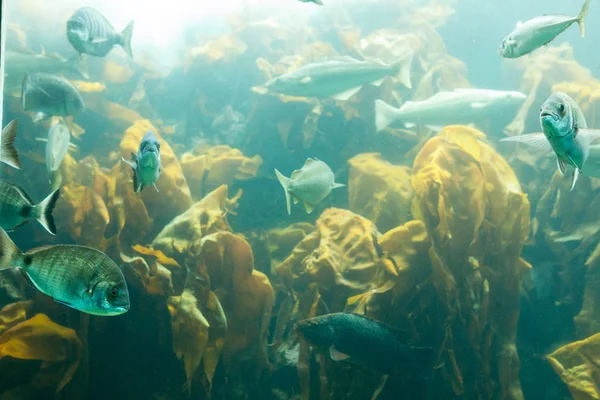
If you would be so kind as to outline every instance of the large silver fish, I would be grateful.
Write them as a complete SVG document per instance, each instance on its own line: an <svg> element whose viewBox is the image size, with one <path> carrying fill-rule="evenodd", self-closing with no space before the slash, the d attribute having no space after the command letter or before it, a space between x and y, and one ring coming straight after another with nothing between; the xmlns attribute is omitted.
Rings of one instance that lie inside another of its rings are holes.
<svg viewBox="0 0 600 400"><path fill-rule="evenodd" d="M266 89L273 92L290 96L323 98L330 97L340 100L346 100L355 94L366 84L372 83L376 85L380 84L384 77L391 75L396 76L399 81L407 87L411 89L410 72L413 57L410 53L407 57L392 65L368 61L360 61L347 57L343 60L333 60L308 64L290 72L272 79L265 84Z"/></svg>
<svg viewBox="0 0 600 400"><path fill-rule="evenodd" d="M25 253L18 249L4 230L0 230L0 269L19 267L31 285L41 292L51 297L57 302L89 314L103 316L110 316L123 314L129 309L130 303L127 285L121 269L105 254L98 250L89 247L73 245L59 245L47 246L30 250Z"/></svg>
<svg viewBox="0 0 600 400"><path fill-rule="evenodd" d="M0 154L0 161L14 168L19 169L21 168L21 164L18 153L14 145L14 143L16 136L18 124L16 119L13 120L2 129L0 141L1 141Z"/></svg>
<svg viewBox="0 0 600 400"><path fill-rule="evenodd" d="M306 212L310 214L318 203L327 197L333 189L345 186L344 184L335 183L335 177L333 172L327 164L317 159L308 158L304 165L301 169L294 171L289 179L283 175L275 168L276 175L285 192L288 214L291 214L291 205L290 200L293 199L295 205L301 200L305 207Z"/></svg>
<svg viewBox="0 0 600 400"><path fill-rule="evenodd" d="M585 29L584 20L588 12L589 4L590 0L586 0L577 18L564 15L542 15L529 20L523 23L519 22L514 31L504 38L498 50L499 54L505 58L517 58L527 54L549 43L560 34L570 27L573 23L577 22L580 28L581 36L584 37L585 33Z"/></svg>
<svg viewBox="0 0 600 400"><path fill-rule="evenodd" d="M375 123L377 132L381 131L396 121L402 121L406 127L410 128L418 124L437 130L447 125L458 124L467 124L477 122L489 118L506 107L516 107L525 101L526 95L520 92L512 91L502 91L482 89L466 88L447 92L439 92L424 101L408 101L399 108L395 108L380 100L375 101Z"/></svg>
<svg viewBox="0 0 600 400"><path fill-rule="evenodd" d="M26 75L23 84L21 94L21 103L23 111L35 111L37 113L34 119L35 121L52 116L70 116L85 111L85 106L82 98L75 86L65 79L55 75L43 73L32 73Z"/></svg>
<svg viewBox="0 0 600 400"><path fill-rule="evenodd" d="M6 230L10 231L14 230L28 222L35 219L51 234L56 236L56 228L52 214L60 194L58 189L48 195L40 204L35 204L22 188L10 182L0 179L0 227Z"/></svg>
<svg viewBox="0 0 600 400"><path fill-rule="evenodd" d="M589 155L590 143L594 140L600 138L600 130L594 130L588 129L583 113L580 108L572 98L563 92L554 92L543 104L540 111L540 121L543 132L505 138L500 141L513 141L523 143L534 147L540 150L548 152L553 151L556 155L559 172L564 175L568 164L574 167L571 183L571 190L573 189L580 173L582 172Z"/></svg>
<svg viewBox="0 0 600 400"><path fill-rule="evenodd" d="M134 170L133 181L133 187L135 192L141 192L145 186L153 186L158 193L155 182L159 179L161 171L160 150L160 145L155 135L149 130L144 136L140 144L137 155L131 152L131 160L126 160L122 158L123 162L127 163Z"/></svg>
<svg viewBox="0 0 600 400"><path fill-rule="evenodd" d="M133 21L130 21L121 33L118 33L106 18L98 11L90 7L81 7L71 16L67 22L67 37L72 46L81 54L85 53L91 55L98 57L103 57L107 55L115 45L121 45L127 54L132 58L131 41L133 30Z"/></svg>

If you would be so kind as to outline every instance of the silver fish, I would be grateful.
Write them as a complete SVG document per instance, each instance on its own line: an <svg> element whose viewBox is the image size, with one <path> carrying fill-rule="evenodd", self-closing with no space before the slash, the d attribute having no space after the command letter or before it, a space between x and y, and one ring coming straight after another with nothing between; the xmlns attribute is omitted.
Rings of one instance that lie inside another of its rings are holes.
<svg viewBox="0 0 600 400"><path fill-rule="evenodd" d="M58 76L44 73L32 73L26 75L23 84L21 94L21 103L23 111L37 111L35 121L52 116L68 116L85 111L85 106L82 98L78 90L70 82L63 78Z"/></svg>
<svg viewBox="0 0 600 400"><path fill-rule="evenodd" d="M140 144L137 155L131 152L131 160L129 161L122 158L123 162L127 163L134 170L133 181L133 187L135 192L141 192L145 186L153 186L158 193L155 182L159 179L161 171L160 150L160 145L155 135L149 130L144 136Z"/></svg>
<svg viewBox="0 0 600 400"><path fill-rule="evenodd" d="M70 143L70 132L67 126L59 122L52 125L49 130L47 139L39 138L37 140L46 142L45 153L46 168L49 176L49 181L53 189L58 189L62 182L62 175L60 171L60 167L67 153L70 148L76 148L76 146Z"/></svg>
<svg viewBox="0 0 600 400"><path fill-rule="evenodd" d="M30 250L25 253L18 249L4 230L0 230L0 269L18 267L31 285L41 292L51 297L57 302L86 313L101 316L111 316L123 314L129 310L130 303L127 285L121 269L107 255L100 251L89 247L73 245L53 245Z"/></svg>
<svg viewBox="0 0 600 400"><path fill-rule="evenodd" d="M456 124L467 124L484 120L491 117L504 108L516 107L525 101L526 95L520 92L512 91L502 91L482 89L466 88L447 92L439 92L424 101L408 101L399 108L395 108L380 100L375 101L375 123L377 132L381 131L396 121L402 121L407 128L411 128L418 124L422 124L434 130L438 130L447 125Z"/></svg>
<svg viewBox="0 0 600 400"><path fill-rule="evenodd" d="M300 2L307 3L313 3L321 6L325 4L320 0L299 0Z"/></svg>
<svg viewBox="0 0 600 400"><path fill-rule="evenodd" d="M131 41L133 30L133 21L130 21L121 33L118 33L106 18L98 11L90 7L81 7L67 20L67 37L72 46L81 54L85 53L97 57L103 57L107 55L115 45L121 45L127 54L132 57Z"/></svg>
<svg viewBox="0 0 600 400"><path fill-rule="evenodd" d="M60 194L59 190L56 190L49 195L39 204L35 204L22 188L5 180L0 180L0 225L3 229L11 231L16 229L33 219L37 220L49 233L56 236L56 228L52 213Z"/></svg>
<svg viewBox="0 0 600 400"><path fill-rule="evenodd" d="M413 57L410 53L407 57L392 65L367 61L361 61L347 57L343 60L333 60L305 65L297 69L268 81L265 86L269 91L290 96L309 97L317 97L321 98L330 97L340 100L347 100L355 94L366 84L372 83L379 86L384 77L391 75L396 76L399 81L407 87L411 89L410 72Z"/></svg>
<svg viewBox="0 0 600 400"><path fill-rule="evenodd" d="M301 169L294 171L289 179L283 175L275 168L276 175L285 192L288 214L291 215L291 205L290 200L293 199L295 205L301 200L305 207L306 212L310 214L317 205L330 194L333 189L345 186L345 184L335 183L335 177L333 172L327 164L315 158L308 158L304 165Z"/></svg>
<svg viewBox="0 0 600 400"><path fill-rule="evenodd" d="M13 120L3 128L0 137L0 161L14 168L19 169L21 168L21 164L18 153L14 145L14 143L16 136L18 124L16 119Z"/></svg>
<svg viewBox="0 0 600 400"><path fill-rule="evenodd" d="M517 58L527 54L549 43L576 22L578 23L582 38L585 34L585 29L584 20L588 12L589 4L590 0L586 0L577 18L563 15L545 15L539 16L522 23L518 23L514 31L504 38L498 50L499 54L505 58Z"/></svg>
<svg viewBox="0 0 600 400"><path fill-rule="evenodd" d="M583 113L580 108L572 98L563 92L554 92L543 104L540 111L540 124L544 133L538 133L504 138L500 141L512 141L526 144L547 152L553 151L557 158L558 170L564 175L567 165L572 165L574 169L572 177L571 190L573 189L589 155L590 143L594 140L600 138L600 130L594 130L588 129Z"/></svg>

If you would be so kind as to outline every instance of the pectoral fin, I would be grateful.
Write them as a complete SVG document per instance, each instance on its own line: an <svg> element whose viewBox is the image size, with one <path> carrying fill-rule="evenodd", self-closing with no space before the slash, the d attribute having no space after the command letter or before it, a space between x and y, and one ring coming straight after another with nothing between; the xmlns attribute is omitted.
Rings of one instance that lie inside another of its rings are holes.
<svg viewBox="0 0 600 400"><path fill-rule="evenodd" d="M600 139L600 130L589 129L585 129L579 128L575 138L579 145L582 152L581 163L583 164L579 166L580 171L582 169L583 165L587 159L589 155L589 148L591 143L595 140Z"/></svg>
<svg viewBox="0 0 600 400"><path fill-rule="evenodd" d="M346 360L350 358L350 356L344 353L340 352L332 345L329 349L331 359L335 361L342 361Z"/></svg>
<svg viewBox="0 0 600 400"><path fill-rule="evenodd" d="M507 137L500 140L502 142L506 142L510 141L522 143L543 151L548 151L552 150L552 146L543 133L532 133L534 134L529 134L517 136Z"/></svg>
<svg viewBox="0 0 600 400"><path fill-rule="evenodd" d="M559 172L563 175L564 175L566 170L566 166L567 164L563 161L558 158L557 159L557 163Z"/></svg>
<svg viewBox="0 0 600 400"><path fill-rule="evenodd" d="M571 186L570 190L574 190L573 189L578 179L580 172L580 171L578 168L574 168L574 169Z"/></svg>
<svg viewBox="0 0 600 400"><path fill-rule="evenodd" d="M308 214L309 214L314 210L315 206L315 205L310 204L306 202L304 202L304 206L307 213Z"/></svg>

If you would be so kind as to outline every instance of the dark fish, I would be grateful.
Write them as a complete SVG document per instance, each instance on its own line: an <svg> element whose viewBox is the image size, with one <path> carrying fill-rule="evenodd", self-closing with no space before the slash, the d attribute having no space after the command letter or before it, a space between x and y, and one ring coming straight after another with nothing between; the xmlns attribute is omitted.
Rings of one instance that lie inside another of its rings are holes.
<svg viewBox="0 0 600 400"><path fill-rule="evenodd" d="M32 73L26 75L23 82L21 96L22 109L25 111L34 111L38 113L34 120L39 120L51 116L70 116L85 111L85 106L82 98L75 86L65 79L55 75L43 73Z"/></svg>
<svg viewBox="0 0 600 400"><path fill-rule="evenodd" d="M131 152L131 161L121 159L130 166L134 170L133 181L133 187L135 192L141 192L145 186L152 186L158 191L155 182L159 179L161 171L160 152L160 145L155 135L149 130L144 136L140 144L137 155Z"/></svg>
<svg viewBox="0 0 600 400"><path fill-rule="evenodd" d="M296 327L310 344L320 348L328 348L331 358L336 361L345 361L368 366L385 374L394 373L399 363L406 364L420 362L429 365L433 354L431 347L417 347L407 344L399 331L381 322L356 314L342 312L325 315L297 322Z"/></svg>
<svg viewBox="0 0 600 400"><path fill-rule="evenodd" d="M0 226L6 230L13 230L23 225L31 220L35 219L50 233L56 235L56 227L53 218L52 213L60 194L58 189L53 192L49 195L39 204L35 204L23 189L16 185L4 180L0 180Z"/></svg>
<svg viewBox="0 0 600 400"><path fill-rule="evenodd" d="M24 253L19 250L4 230L0 230L0 269L18 267L31 285L41 292L51 297L57 302L86 313L102 316L120 315L126 312L130 307L129 294L125 279L121 270L109 257L99 250L84 246L70 245L60 245L48 246L30 250Z"/></svg>
<svg viewBox="0 0 600 400"><path fill-rule="evenodd" d="M17 129L18 124L16 119L13 120L2 129L0 141L1 141L0 157L0 161L14 168L19 169L21 168L21 165L18 153L14 145L14 141L16 137Z"/></svg>
<svg viewBox="0 0 600 400"><path fill-rule="evenodd" d="M90 7L81 7L70 18L67 22L67 38L74 48L81 54L87 54L98 57L103 57L107 55L115 45L121 45L130 58L132 56L131 41L133 30L133 21L130 22L121 33L118 33L106 18L98 11Z"/></svg>

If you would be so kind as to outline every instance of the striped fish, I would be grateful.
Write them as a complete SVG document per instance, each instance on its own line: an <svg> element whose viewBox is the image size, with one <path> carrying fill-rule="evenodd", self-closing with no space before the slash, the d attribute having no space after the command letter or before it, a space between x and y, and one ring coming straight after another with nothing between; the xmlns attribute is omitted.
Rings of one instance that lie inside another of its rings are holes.
<svg viewBox="0 0 600 400"><path fill-rule="evenodd" d="M18 124L16 119L13 120L3 128L0 137L0 162L2 162L17 169L20 169L21 165L18 153L14 145L17 129Z"/></svg>
<svg viewBox="0 0 600 400"><path fill-rule="evenodd" d="M42 247L30 250L25 253L18 249L5 231L0 229L0 270L15 267L20 268L24 276L32 286L41 292L51 297L57 302L86 313L94 315L107 316L119 315L127 312L130 306L129 294L126 282L122 272L118 265L102 252L93 248L75 245L56 245Z"/></svg>
<svg viewBox="0 0 600 400"><path fill-rule="evenodd" d="M40 204L35 204L23 189L16 185L4 180L0 180L0 226L6 230L13 230L34 219L38 220L41 225L50 233L56 235L56 227L53 218L52 213L60 194L58 189L53 192L48 196Z"/></svg>
<svg viewBox="0 0 600 400"><path fill-rule="evenodd" d="M67 38L74 48L81 54L87 54L98 57L103 57L107 55L115 45L121 45L130 58L132 56L131 41L133 30L133 21L130 22L121 33L118 33L106 18L98 11L90 7L81 7L70 18L67 22Z"/></svg>

